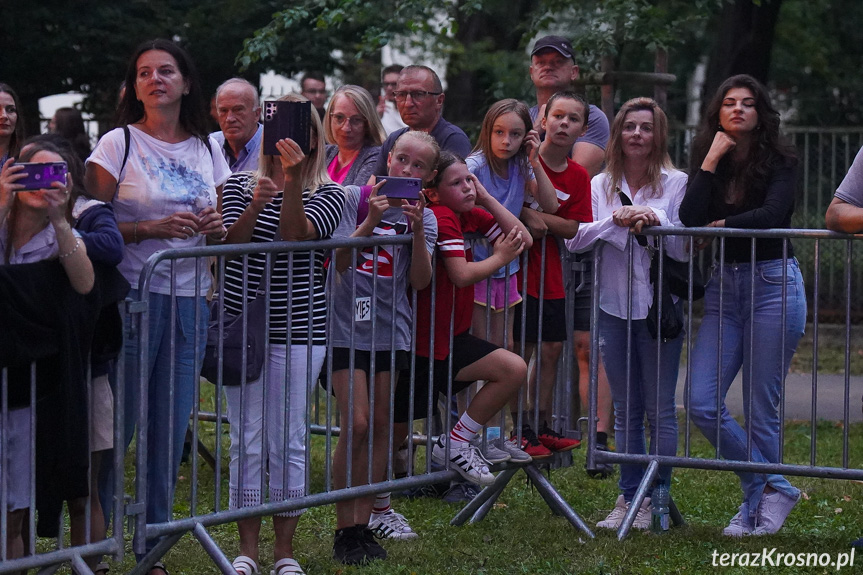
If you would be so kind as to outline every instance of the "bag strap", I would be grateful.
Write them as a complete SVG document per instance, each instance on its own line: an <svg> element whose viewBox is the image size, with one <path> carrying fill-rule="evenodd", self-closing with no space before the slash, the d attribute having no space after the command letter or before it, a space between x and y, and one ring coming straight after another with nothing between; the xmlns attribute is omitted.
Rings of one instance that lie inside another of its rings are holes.
<svg viewBox="0 0 863 575"><path fill-rule="evenodd" d="M627 206L632 206L633 204L630 198L619 188L617 188L616 191L619 196L622 205ZM648 244L646 237L642 234L636 234L635 237L636 240L641 246L649 249Z"/></svg>

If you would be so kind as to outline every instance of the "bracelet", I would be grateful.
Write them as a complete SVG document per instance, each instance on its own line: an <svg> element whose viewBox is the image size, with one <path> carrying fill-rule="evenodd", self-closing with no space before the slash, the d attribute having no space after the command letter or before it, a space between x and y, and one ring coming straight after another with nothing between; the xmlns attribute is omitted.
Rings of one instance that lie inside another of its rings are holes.
<svg viewBox="0 0 863 575"><path fill-rule="evenodd" d="M138 242L137 232L139 221L135 221L134 223L133 232L133 243L137 244Z"/></svg>
<svg viewBox="0 0 863 575"><path fill-rule="evenodd" d="M64 254L61 254L57 257L61 260L66 258L74 254L78 249L80 245L80 239L76 237L76 242L74 248L70 251Z"/></svg>

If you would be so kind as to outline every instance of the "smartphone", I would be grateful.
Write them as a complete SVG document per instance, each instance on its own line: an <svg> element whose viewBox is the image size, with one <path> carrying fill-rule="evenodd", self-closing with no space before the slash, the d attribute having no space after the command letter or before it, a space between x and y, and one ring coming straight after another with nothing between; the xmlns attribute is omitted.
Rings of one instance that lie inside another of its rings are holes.
<svg viewBox="0 0 863 575"><path fill-rule="evenodd" d="M263 139L263 151L265 155L279 156L276 146L276 142L285 138L290 138L300 146L304 154L308 155L310 151L311 116L312 110L311 102L279 101L264 101Z"/></svg>
<svg viewBox="0 0 863 575"><path fill-rule="evenodd" d="M24 189L19 191L37 190L52 187L52 182L59 181L65 185L67 174L67 164L64 162L50 162L46 163L17 163L25 169L21 173L26 173L25 177L15 182L16 184L23 185Z"/></svg>
<svg viewBox="0 0 863 575"><path fill-rule="evenodd" d="M387 176L377 178L385 181L378 193L389 198L394 198L411 200L415 201L419 199L419 193L422 189L422 180L417 178Z"/></svg>

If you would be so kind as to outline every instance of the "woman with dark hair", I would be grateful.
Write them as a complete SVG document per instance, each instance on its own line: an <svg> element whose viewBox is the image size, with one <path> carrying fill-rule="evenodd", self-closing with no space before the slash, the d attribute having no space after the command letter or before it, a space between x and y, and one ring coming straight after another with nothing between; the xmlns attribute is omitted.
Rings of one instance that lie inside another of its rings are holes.
<svg viewBox="0 0 863 575"><path fill-rule="evenodd" d="M87 161L85 180L87 191L98 200L112 202L126 246L124 261L117 267L132 286L130 298L149 298L149 364L142 367L148 375L148 440L147 523L160 523L170 518L174 489L201 364L194 360L204 356L208 315L205 297L212 284L206 258L178 260L173 264L159 266L153 274L148 295L139 293L139 275L149 256L159 250L200 246L224 240L226 233L220 213L221 187L230 173L222 154L212 152L216 145L207 139L205 106L192 61L184 50L166 39L142 43L131 58L125 80L127 86L117 111L118 127L105 135ZM137 354L139 341L131 338L126 344L125 442L130 443L136 423L137 403ZM151 572L160 575L164 568L156 567ZM148 551L157 542L153 540L147 542Z"/></svg>
<svg viewBox="0 0 863 575"><path fill-rule="evenodd" d="M20 102L18 96L10 86L0 81L0 166L5 165L7 158L13 158L17 156L24 136L24 130L23 121L20 117Z"/></svg>
<svg viewBox="0 0 863 575"><path fill-rule="evenodd" d="M667 151L668 132L666 115L653 99L637 98L624 103L612 124L609 144L606 150L606 170L591 181L593 222L580 224L576 236L564 242L571 251L583 252L594 248L596 242L604 242L599 261L601 284L599 288L599 348L608 379L614 407L617 452L632 454L646 454L645 417L650 425L650 454L675 456L677 446L677 426L675 394L683 335L657 342L648 326L648 311L654 299L654 288L650 282L651 252L631 238L631 230L637 233L645 225L682 227L677 213L686 187L687 175L673 167ZM620 464L619 494L613 511L596 525L601 528L618 529L644 477L645 469L642 464ZM679 262L687 259L684 237L668 236L665 242L665 253ZM650 524L651 498L655 484L649 490L637 512L633 527L646 530ZM671 467L659 467L658 483L670 489ZM683 304L674 297L676 307Z"/></svg>
<svg viewBox="0 0 863 575"><path fill-rule="evenodd" d="M54 115L49 123L49 131L53 133L57 133L68 141L74 151L82 162L88 158L91 152L90 140L85 128L83 118L80 111L74 108L68 107L61 107L56 110Z"/></svg>
<svg viewBox="0 0 863 575"><path fill-rule="evenodd" d="M362 86L346 85L339 88L330 100L324 120L325 137L329 143L326 147L326 159L327 173L337 184L365 186L375 169L381 145L386 136L375 108L371 95Z"/></svg>
<svg viewBox="0 0 863 575"><path fill-rule="evenodd" d="M723 261L716 261L712 279L706 287L704 316L692 354L692 373L689 411L693 421L726 459L757 462L780 462L780 420L778 411L783 380L805 326L806 302L802 278L791 243L781 239L756 239L754 261L751 238L726 238ZM765 88L751 76L739 75L724 81L711 101L691 154L693 175L679 212L684 225L752 229L789 228L793 210L796 184L796 161L792 151L780 142L779 114L772 106ZM738 472L743 492L743 503L722 534L733 536L770 534L778 531L801 495L781 474ZM741 366L743 370L743 390L746 430L731 416L725 404L725 396ZM717 360L721 332L722 349Z"/></svg>

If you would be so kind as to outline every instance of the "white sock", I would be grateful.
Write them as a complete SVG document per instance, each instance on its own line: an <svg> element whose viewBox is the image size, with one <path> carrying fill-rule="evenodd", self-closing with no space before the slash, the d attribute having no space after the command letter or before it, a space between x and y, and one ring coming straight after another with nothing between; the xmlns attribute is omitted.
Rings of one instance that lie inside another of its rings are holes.
<svg viewBox="0 0 863 575"><path fill-rule="evenodd" d="M476 437L482 428L482 425L475 421L465 412L460 418L454 427L450 434L450 441L456 443L467 443Z"/></svg>

